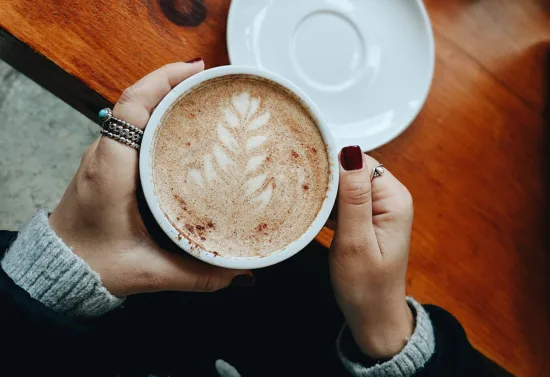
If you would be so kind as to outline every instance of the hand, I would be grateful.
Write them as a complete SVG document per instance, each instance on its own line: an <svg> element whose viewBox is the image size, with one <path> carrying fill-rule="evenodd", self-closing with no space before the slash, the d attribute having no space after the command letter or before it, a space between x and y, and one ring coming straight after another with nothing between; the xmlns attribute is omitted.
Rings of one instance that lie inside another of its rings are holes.
<svg viewBox="0 0 550 377"><path fill-rule="evenodd" d="M359 147L348 147L343 149L340 155L341 162L339 192L337 204L337 228L329 256L331 276L337 300L353 336L361 351L368 356L377 359L390 358L401 351L414 330L413 316L406 302L406 276L413 212L412 198L407 189L389 171L371 181L372 169L379 164L376 160L363 154Z"/></svg>
<svg viewBox="0 0 550 377"><path fill-rule="evenodd" d="M100 276L103 284L113 295L122 296L143 292L167 290L196 291L212 291L227 287L236 275L246 275L239 282L253 282L251 272L218 268L203 263L189 256L164 251L152 240L139 213L136 192L138 181L138 152L132 148L106 137L100 137L86 150L79 168L58 206L50 216L50 222L57 235ZM151 73L124 91L113 111L114 115L142 129L146 126L152 111L171 89L185 79L203 70L204 63L200 61L193 63L176 63L167 65Z"/></svg>

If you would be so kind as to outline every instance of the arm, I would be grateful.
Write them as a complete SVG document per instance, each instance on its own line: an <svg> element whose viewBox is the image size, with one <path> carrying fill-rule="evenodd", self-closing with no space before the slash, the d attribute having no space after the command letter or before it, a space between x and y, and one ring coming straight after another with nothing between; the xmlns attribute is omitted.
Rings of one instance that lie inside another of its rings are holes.
<svg viewBox="0 0 550 377"><path fill-rule="evenodd" d="M18 236L2 259L1 266L7 276L18 286L24 290L34 299L42 303L53 311L75 317L79 316L88 317L101 315L119 306L125 299L116 297L109 292L102 284L99 274L91 269L86 262L69 249L50 227L47 210L41 210L31 219Z"/></svg>
<svg viewBox="0 0 550 377"><path fill-rule="evenodd" d="M124 296L131 294L168 290L191 291L213 291L226 287L235 276L251 272L224 269L204 264L194 259L164 250L150 236L139 210L137 197L138 167L138 154L136 150L109 138L101 137L88 148L84 155L80 166L58 206L49 217L47 211L40 211L20 234L2 260L2 268L15 283L52 310L70 315L87 317L100 315L120 305ZM201 60L192 64L178 63L168 65L148 75L126 90L113 110L114 114L142 129L146 126L151 111L174 86L204 68Z"/></svg>
<svg viewBox="0 0 550 377"><path fill-rule="evenodd" d="M2 351L2 359L1 374L12 375L31 375L36 372L37 365L43 370L60 371L60 361L64 360L64 368L84 362L83 356L89 355L92 350L90 346L95 336L88 325L62 313L52 310L36 299L16 283L4 269L12 270L12 264L9 260L17 257L19 248L24 243L23 239L31 237L35 227L30 224L21 231L19 238L16 232L0 232L0 258L2 266L0 270L0 340L0 347ZM39 268L31 268L35 272L44 271ZM22 267L25 263L18 260L17 264Z"/></svg>
<svg viewBox="0 0 550 377"><path fill-rule="evenodd" d="M439 308L431 306L425 308L410 298L406 298L406 275L413 215L412 198L408 191L390 172L371 180L371 170L380 163L363 154L358 147L343 148L340 158L341 164L337 219L337 228L329 256L332 282L337 300L347 322L338 340L338 353L345 367L352 376L363 377L462 376L490 375L482 359L469 343L461 326L451 315Z"/></svg>
<svg viewBox="0 0 550 377"><path fill-rule="evenodd" d="M369 357L362 352L357 346L348 327L344 326L338 338L337 343L338 353L346 369L354 376L394 377L412 376L425 367L434 354L435 346L435 337L432 322L427 313L421 305L411 298L408 298L407 301L414 317L414 330L411 336L407 339L406 344L400 352L393 356L378 359Z"/></svg>
<svg viewBox="0 0 550 377"><path fill-rule="evenodd" d="M119 335L117 327L101 326L103 320L97 317L119 306L125 296L138 293L170 290L179 291L215 291L228 286L237 275L251 275L250 271L230 270L208 265L176 253L167 252L152 239L140 214L136 195L138 179L138 154L136 150L108 138L101 137L90 146L83 157L81 164L58 206L49 217L46 211L39 211L17 237L2 237L6 244L11 243L9 250L1 256L0 285L0 308L2 356L2 373L12 365L20 370L13 375L26 375L21 369L40 366L48 370L76 365L80 368L75 374L83 375L82 364L91 367L90 358L94 358L96 364L104 365L115 359L120 364L117 342L104 342ZM148 75L126 90L113 110L115 115L143 129L146 125L152 110L175 85L205 68L201 60L192 64L180 63L170 64Z"/></svg>
<svg viewBox="0 0 550 377"><path fill-rule="evenodd" d="M493 376L493 372L488 362L469 342L462 326L451 314L436 306L430 305L422 306L409 297L408 301L411 308L415 313L415 330L404 348L396 355L390 358L382 359L371 358L362 353L357 346L348 327L344 326L337 341L338 353L344 366L351 376L362 377L400 377L405 376L426 377Z"/></svg>

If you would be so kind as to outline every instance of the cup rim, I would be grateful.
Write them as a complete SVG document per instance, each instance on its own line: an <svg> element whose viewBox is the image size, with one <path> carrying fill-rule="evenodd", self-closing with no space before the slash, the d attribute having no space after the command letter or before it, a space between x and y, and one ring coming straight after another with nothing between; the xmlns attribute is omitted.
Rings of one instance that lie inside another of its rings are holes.
<svg viewBox="0 0 550 377"><path fill-rule="evenodd" d="M311 242L320 231L326 222L334 205L338 188L339 172L338 151L331 131L320 110L309 96L296 85L279 75L261 68L246 66L223 66L206 70L194 75L180 83L165 96L153 112L145 128L140 149L139 162L140 179L147 204L155 219L165 234L184 251L205 262L220 267L235 269L253 269L265 267L279 263L295 255ZM330 173L326 196L317 215L306 231L297 239L284 247L266 256L244 257L227 257L209 252L192 243L173 226L162 210L154 193L153 170L151 154L157 130L165 113L182 94L206 81L227 75L245 75L256 76L273 82L289 90L297 96L307 108L319 129L326 147L329 160Z"/></svg>

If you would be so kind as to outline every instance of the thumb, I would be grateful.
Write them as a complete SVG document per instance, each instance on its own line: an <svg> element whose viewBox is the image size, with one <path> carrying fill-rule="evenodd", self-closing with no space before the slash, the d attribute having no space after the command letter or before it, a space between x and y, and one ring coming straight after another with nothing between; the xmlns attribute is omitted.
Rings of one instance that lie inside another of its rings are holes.
<svg viewBox="0 0 550 377"><path fill-rule="evenodd" d="M232 287L238 288L243 287L249 287L253 285L256 279L250 270L235 270L218 267L206 264L199 261L193 261L202 266L194 270L190 277L194 278L193 291L202 292L214 292L225 288Z"/></svg>
<svg viewBox="0 0 550 377"><path fill-rule="evenodd" d="M156 290L184 291L213 292L230 286L241 287L250 286L254 284L255 278L251 271L247 270L236 270L223 268L207 264L192 257L163 252L161 258L157 258L153 268L158 281L163 285Z"/></svg>
<svg viewBox="0 0 550 377"><path fill-rule="evenodd" d="M342 149L340 156L340 174L338 198L337 203L338 207L337 212L337 227L336 236L342 240L346 240L345 244L352 245L363 245L370 249L379 250L377 243L372 220L372 200L371 189L370 168L367 163L367 158L362 152L359 146L350 146Z"/></svg>

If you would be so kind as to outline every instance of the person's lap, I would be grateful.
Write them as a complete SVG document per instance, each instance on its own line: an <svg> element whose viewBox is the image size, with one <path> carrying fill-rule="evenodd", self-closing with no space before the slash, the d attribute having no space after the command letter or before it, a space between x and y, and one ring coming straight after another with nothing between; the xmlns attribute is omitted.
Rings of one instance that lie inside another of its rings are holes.
<svg viewBox="0 0 550 377"><path fill-rule="evenodd" d="M214 293L160 293L130 297L123 308L102 320L103 326L107 322L109 336L115 347L126 355L127 362L120 360L121 364L149 372L165 371L171 375L215 375L214 361L221 358L234 366L245 376L292 375L314 374L334 375L342 368L336 354L335 340L344 320L332 295L325 248L312 244L296 256L278 265L255 271L256 285L250 288L232 288Z"/></svg>
<svg viewBox="0 0 550 377"><path fill-rule="evenodd" d="M214 364L217 359L222 359L234 366L245 376L291 375L314 374L316 367L322 375L336 375L336 370L342 368L337 356L335 341L344 320L333 296L328 269L327 250L314 242L297 255L277 265L254 271L256 282L252 288L231 288L213 293L194 293L166 292L133 296L129 297L123 308L108 314L99 320L96 327L107 334L108 344L124 355L125 360L119 357L118 364L132 370L144 370L152 372L164 371L171 375L216 376ZM138 188L138 202L141 215L150 233L160 246L173 252L183 253L164 234L152 216L144 200L142 191Z"/></svg>

